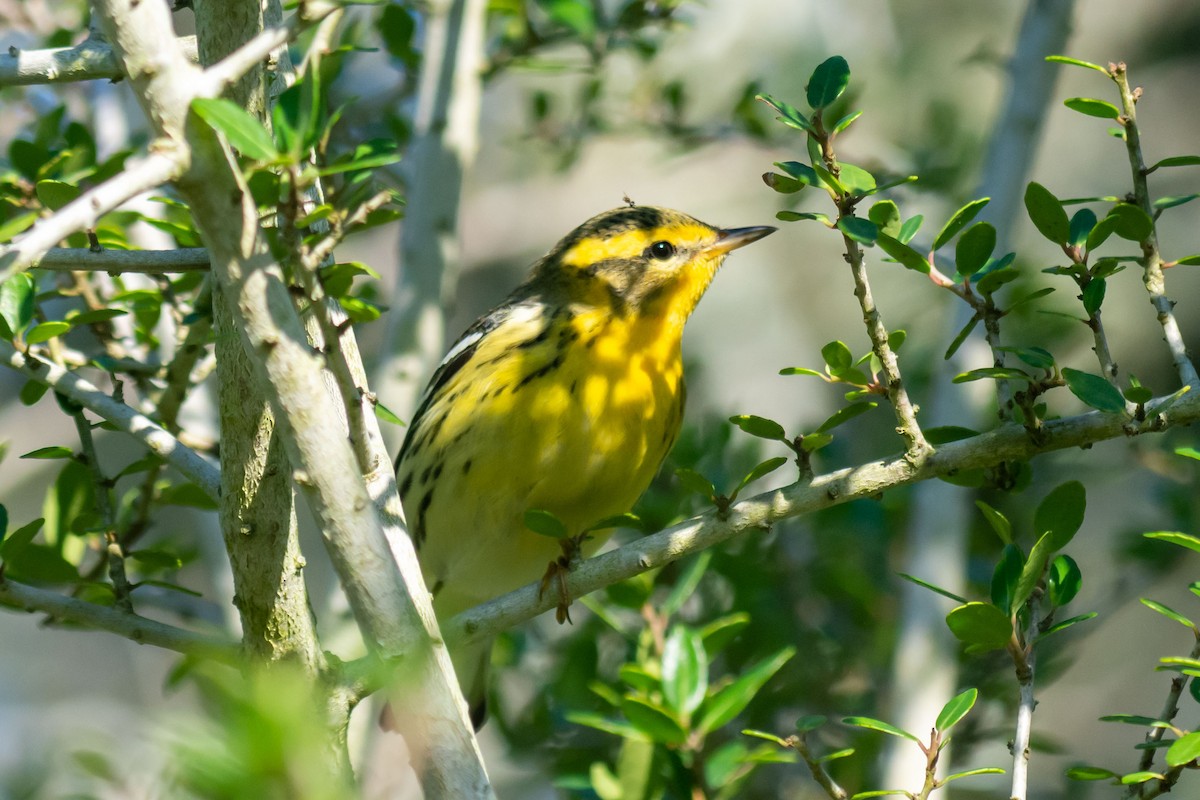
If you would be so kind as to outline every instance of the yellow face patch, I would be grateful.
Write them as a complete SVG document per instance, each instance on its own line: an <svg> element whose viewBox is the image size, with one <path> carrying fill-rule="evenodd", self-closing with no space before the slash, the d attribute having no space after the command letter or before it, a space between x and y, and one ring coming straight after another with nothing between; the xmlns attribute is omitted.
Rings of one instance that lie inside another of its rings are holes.
<svg viewBox="0 0 1200 800"><path fill-rule="evenodd" d="M608 236L591 236L583 239L562 254L561 263L568 267L583 268L599 262L614 260L625 260L641 258L652 243L659 241L669 241L678 251L695 250L711 245L717 241L717 233L713 229L698 223L677 223L649 229L632 229Z"/></svg>

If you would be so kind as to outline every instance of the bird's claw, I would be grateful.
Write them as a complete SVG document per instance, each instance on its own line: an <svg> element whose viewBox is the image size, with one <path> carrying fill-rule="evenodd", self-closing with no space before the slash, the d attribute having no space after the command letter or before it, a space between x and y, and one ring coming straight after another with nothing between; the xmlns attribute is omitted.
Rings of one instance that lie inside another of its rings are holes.
<svg viewBox="0 0 1200 800"><path fill-rule="evenodd" d="M539 584L539 600L552 583L556 583L559 601L556 607L556 620L559 624L568 623L574 624L569 613L572 598L567 583L567 577L582 558L582 543L589 537L586 533L560 540L562 554L550 563Z"/></svg>

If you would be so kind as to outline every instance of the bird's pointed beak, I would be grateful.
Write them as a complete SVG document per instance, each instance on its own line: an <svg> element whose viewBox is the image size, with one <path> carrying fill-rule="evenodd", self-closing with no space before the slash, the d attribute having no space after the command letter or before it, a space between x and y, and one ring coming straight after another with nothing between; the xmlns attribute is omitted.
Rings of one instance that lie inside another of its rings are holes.
<svg viewBox="0 0 1200 800"><path fill-rule="evenodd" d="M748 227L729 229L723 229L718 232L718 240L708 248L708 252L719 255L725 254L733 250L755 242L776 231L774 226L753 226Z"/></svg>

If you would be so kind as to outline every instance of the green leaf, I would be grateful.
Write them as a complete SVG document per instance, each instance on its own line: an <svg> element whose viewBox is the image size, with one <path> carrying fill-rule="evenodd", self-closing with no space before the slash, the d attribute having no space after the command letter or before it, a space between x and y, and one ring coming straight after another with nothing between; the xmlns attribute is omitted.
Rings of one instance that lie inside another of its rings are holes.
<svg viewBox="0 0 1200 800"><path fill-rule="evenodd" d="M1140 771L1123 775L1120 779L1121 785L1135 785L1147 782L1153 780L1164 780L1165 776L1159 773L1148 771Z"/></svg>
<svg viewBox="0 0 1200 800"><path fill-rule="evenodd" d="M1117 119L1120 115L1119 109L1114 105L1106 101L1092 98L1075 97L1064 100L1064 105L1073 110L1086 115L1100 118Z"/></svg>
<svg viewBox="0 0 1200 800"><path fill-rule="evenodd" d="M1083 765L1085 766L1077 766L1067 769L1066 774L1070 779L1081 781L1093 781L1114 779L1118 777L1117 773L1111 771L1103 768Z"/></svg>
<svg viewBox="0 0 1200 800"><path fill-rule="evenodd" d="M893 238L885 233L879 233L876 238L876 244L889 256L907 268L927 275L931 268L928 260L914 249L899 239Z"/></svg>
<svg viewBox="0 0 1200 800"><path fill-rule="evenodd" d="M1196 630L1196 626L1191 620L1167 606L1158 602L1144 598L1140 598L1140 602L1144 605L1167 618L1172 620L1192 630Z"/></svg>
<svg viewBox="0 0 1200 800"><path fill-rule="evenodd" d="M715 487L709 480L698 472L689 468L679 468L674 472L685 489L698 494L710 501L716 497Z"/></svg>
<svg viewBox="0 0 1200 800"><path fill-rule="evenodd" d="M571 723L588 727L618 736L625 739L631 739L637 741L648 741L648 737L638 729L623 721L610 719L599 714L590 712L568 711L564 717Z"/></svg>
<svg viewBox="0 0 1200 800"><path fill-rule="evenodd" d="M1142 534L1146 538L1165 541L1200 553L1200 538L1186 533L1170 531L1156 531Z"/></svg>
<svg viewBox="0 0 1200 800"><path fill-rule="evenodd" d="M785 221L813 220L818 221L828 226L833 226L827 215L821 213L811 212L798 212L785 210L777 212L775 216L778 220Z"/></svg>
<svg viewBox="0 0 1200 800"><path fill-rule="evenodd" d="M35 449L18 457L22 459L48 460L55 459L69 459L74 457L74 451L70 448L63 446L51 446Z"/></svg>
<svg viewBox="0 0 1200 800"><path fill-rule="evenodd" d="M35 189L39 201L49 210L56 211L67 205L76 199L82 194L82 190L77 186L59 180L42 180L37 182Z"/></svg>
<svg viewBox="0 0 1200 800"><path fill-rule="evenodd" d="M738 612L717 619L702 627L700 631L706 652L712 657L724 649L743 630L747 627L750 621L749 615L743 612Z"/></svg>
<svg viewBox="0 0 1200 800"><path fill-rule="evenodd" d="M28 229L38 220L38 212L27 212L29 213L17 214L0 224L0 243L6 243L12 240L16 236Z"/></svg>
<svg viewBox="0 0 1200 800"><path fill-rule="evenodd" d="M839 166L839 174L838 179L850 195L857 196L866 196L876 191L877 185L875 178L870 172L853 164L842 162Z"/></svg>
<svg viewBox="0 0 1200 800"><path fill-rule="evenodd" d="M736 717L752 700L766 682L795 655L795 648L787 647L756 663L743 672L733 683L721 689L704 703L702 716L695 730L704 734L721 727Z"/></svg>
<svg viewBox="0 0 1200 800"><path fill-rule="evenodd" d="M141 549L127 552L127 558L131 559L149 570L177 570L183 565L183 561L178 554L156 549Z"/></svg>
<svg viewBox="0 0 1200 800"><path fill-rule="evenodd" d="M528 509L524 515L524 524L529 530L544 536L555 539L563 539L568 538L569 534L564 523L551 511L540 509Z"/></svg>
<svg viewBox="0 0 1200 800"><path fill-rule="evenodd" d="M906 244L910 242L911 240L919 230L923 222L923 215L918 214L906 220L902 226L899 234L896 238L901 242Z"/></svg>
<svg viewBox="0 0 1200 800"><path fill-rule="evenodd" d="M975 430L961 426L947 425L924 429L925 438L930 444L939 445L970 438L980 434Z"/></svg>
<svg viewBox="0 0 1200 800"><path fill-rule="evenodd" d="M837 221L836 227L852 240L865 245L872 245L876 243L879 231L876 225L868 219L850 216L851 217L843 217Z"/></svg>
<svg viewBox="0 0 1200 800"><path fill-rule="evenodd" d="M375 414L377 418L384 422L402 427L406 427L406 423L401 419L389 408L382 403L376 400L374 404Z"/></svg>
<svg viewBox="0 0 1200 800"><path fill-rule="evenodd" d="M812 73L806 86L806 101L815 111L828 106L837 100L845 90L849 83L850 71L847 61L841 55L834 55L818 65Z"/></svg>
<svg viewBox="0 0 1200 800"><path fill-rule="evenodd" d="M729 421L745 432L753 436L771 440L788 441L784 427L773 420L753 415L737 415L729 418Z"/></svg>
<svg viewBox="0 0 1200 800"><path fill-rule="evenodd" d="M797 719L795 723L795 728L798 733L804 734L809 733L825 725L828 721L826 716L822 715L806 715Z"/></svg>
<svg viewBox="0 0 1200 800"><path fill-rule="evenodd" d="M1106 413L1125 413L1125 401L1119 390L1102 377L1083 372L1070 368L1063 368L1062 374L1071 392L1088 406Z"/></svg>
<svg viewBox="0 0 1200 800"><path fill-rule="evenodd" d="M981 320L980 316L976 314L961 328L947 349L943 356L943 360L950 360L954 355ZM963 380L974 380L979 378L966 378Z"/></svg>
<svg viewBox="0 0 1200 800"><path fill-rule="evenodd" d="M1089 317L1093 317L1100 309L1104 299L1106 291L1106 281L1102 278L1097 278L1088 282L1082 293L1082 300L1084 308Z"/></svg>
<svg viewBox="0 0 1200 800"><path fill-rule="evenodd" d="M1086 491L1080 481L1069 481L1058 486L1048 493L1036 509L1034 519L1035 534L1039 536L1048 533L1052 535L1048 544L1053 552L1063 549L1077 533L1083 522L1086 506Z"/></svg>
<svg viewBox="0 0 1200 800"><path fill-rule="evenodd" d="M1018 278L1020 273L1014 268L1005 268L991 269L985 268L976 278L976 287L982 295L989 296L993 294L1004 285Z"/></svg>
<svg viewBox="0 0 1200 800"><path fill-rule="evenodd" d="M789 126L815 135L816 130L808 119L795 108L784 101L776 99L769 95L760 94L755 97L775 109L780 115L777 119Z"/></svg>
<svg viewBox="0 0 1200 800"><path fill-rule="evenodd" d="M661 610L664 615L674 615L681 609L697 588L707 569L712 557L712 550L703 550L693 558L679 562L682 566L682 570L661 606Z"/></svg>
<svg viewBox="0 0 1200 800"><path fill-rule="evenodd" d="M1012 636L1012 620L1002 610L988 603L970 602L953 609L946 617L947 624L956 638L970 646L985 650L1002 649L1007 646Z"/></svg>
<svg viewBox="0 0 1200 800"><path fill-rule="evenodd" d="M1108 70L1104 67L1094 63L1059 55L1050 55L1045 58L1046 61L1077 66L1098 71L1108 76Z"/></svg>
<svg viewBox="0 0 1200 800"><path fill-rule="evenodd" d="M733 494L734 498L749 484L769 474L788 462L788 457L780 456L768 459L760 463L745 475L739 483Z"/></svg>
<svg viewBox="0 0 1200 800"><path fill-rule="evenodd" d="M805 185L820 185L820 179L815 171L809 165L796 161L787 161L785 162L775 162L774 165L780 169L790 177Z"/></svg>
<svg viewBox="0 0 1200 800"><path fill-rule="evenodd" d="M1076 246L1083 246L1087 240L1089 234L1097 223L1097 218L1094 212L1086 208L1081 208L1070 218L1070 227L1069 244Z"/></svg>
<svg viewBox="0 0 1200 800"><path fill-rule="evenodd" d="M1003 548L1001 556L994 569L990 589L991 602L1010 616L1014 610L1014 600L1021 575L1026 562L1023 552L1014 544L1009 543Z"/></svg>
<svg viewBox="0 0 1200 800"><path fill-rule="evenodd" d="M853 363L853 357L852 353L846 344L839 340L835 340L822 347L821 354L831 374L836 374L851 367Z"/></svg>
<svg viewBox="0 0 1200 800"><path fill-rule="evenodd" d="M684 720L688 720L704 699L708 686L708 659L700 633L685 625L675 625L666 638L661 662L663 695L668 705Z"/></svg>
<svg viewBox="0 0 1200 800"><path fill-rule="evenodd" d="M1070 240L1070 223L1060 200L1039 183L1030 181L1026 189L1024 201L1029 217L1039 232L1046 238L1056 244L1064 244Z"/></svg>
<svg viewBox="0 0 1200 800"><path fill-rule="evenodd" d="M70 331L71 327L70 323L59 321L41 322L33 328L26 334L25 339L26 343L31 344L36 344L44 342L66 333Z"/></svg>
<svg viewBox="0 0 1200 800"><path fill-rule="evenodd" d="M6 560L13 557L31 543L36 536L41 530L44 524L44 518L37 518L14 531L0 542L0 560Z"/></svg>
<svg viewBox="0 0 1200 800"><path fill-rule="evenodd" d="M1195 460L1200 460L1200 450L1190 447L1177 447L1173 452L1178 455Z"/></svg>
<svg viewBox="0 0 1200 800"><path fill-rule="evenodd" d="M972 709L978 697L978 690L974 688L969 688L951 699L941 710L936 720L935 727L938 731L944 733L948 731Z"/></svg>
<svg viewBox="0 0 1200 800"><path fill-rule="evenodd" d="M1153 230L1154 224L1152 219L1140 207L1127 203L1118 203L1109 211L1109 216L1116 219L1114 231L1118 236L1127 240L1139 243L1149 238Z"/></svg>
<svg viewBox="0 0 1200 800"><path fill-rule="evenodd" d="M957 242L955 251L956 265L959 274L965 277L973 275L986 264L995 247L996 241L996 230L989 222L977 222L964 232Z"/></svg>
<svg viewBox="0 0 1200 800"><path fill-rule="evenodd" d="M831 129L832 133L837 134L843 131L864 113L861 111L856 111L847 114L835 122Z"/></svg>
<svg viewBox="0 0 1200 800"><path fill-rule="evenodd" d="M812 453L830 444L834 440L831 434L814 432L803 436L801 445L803 452Z"/></svg>
<svg viewBox="0 0 1200 800"><path fill-rule="evenodd" d="M956 211L943 227L935 239L931 250L935 251L941 248L956 234L975 218L980 211L990 202L990 198L980 198L965 205Z"/></svg>
<svg viewBox="0 0 1200 800"><path fill-rule="evenodd" d="M898 577L939 594L962 604L969 602L964 598L950 591L911 575L897 572Z"/></svg>
<svg viewBox="0 0 1200 800"><path fill-rule="evenodd" d="M790 367L788 368L784 368L779 371L779 375L806 375L824 378L824 374L818 371L802 367Z"/></svg>
<svg viewBox="0 0 1200 800"><path fill-rule="evenodd" d="M256 161L271 161L280 157L274 142L262 122L234 102L221 98L199 98L192 101L191 108L202 119L215 130L225 135L230 145L247 157Z"/></svg>
<svg viewBox="0 0 1200 800"><path fill-rule="evenodd" d="M1017 368L1000 367L981 368L958 374L952 379L952 383L962 383L984 379L1007 380L1018 380L1029 382L1033 380L1032 376Z"/></svg>
<svg viewBox="0 0 1200 800"><path fill-rule="evenodd" d="M892 331L888 334L887 341L889 347L893 352L898 352L908 337L905 329L897 329Z"/></svg>
<svg viewBox="0 0 1200 800"><path fill-rule="evenodd" d="M1200 193L1190 193L1185 195L1165 196L1155 199L1152 204L1155 209L1160 211L1180 206L1191 202L1200 198Z"/></svg>
<svg viewBox="0 0 1200 800"><path fill-rule="evenodd" d="M1066 629L1074 625L1094 618L1099 615L1095 612L1090 612L1085 614L1076 616L1058 623L1047 629L1039 638L1039 640L1044 639L1048 636Z"/></svg>
<svg viewBox="0 0 1200 800"><path fill-rule="evenodd" d="M621 711L633 726L656 742L669 745L683 744L687 737L687 733L676 719L665 709L647 700L637 697L627 696L622 699Z"/></svg>
<svg viewBox="0 0 1200 800"><path fill-rule="evenodd" d="M112 319L129 314L129 312L123 309L111 308L101 308L84 312L68 315L67 321L72 328L106 322Z"/></svg>
<svg viewBox="0 0 1200 800"><path fill-rule="evenodd" d="M918 737L911 733L888 723L874 718L862 716L852 716L841 719L843 723L849 725L879 732L916 742L920 741Z"/></svg>
<svg viewBox="0 0 1200 800"><path fill-rule="evenodd" d="M762 174L762 180L768 187L777 192L783 194L790 194L798 192L805 188L807 184L790 177L771 172L767 172Z"/></svg>
<svg viewBox="0 0 1200 800"><path fill-rule="evenodd" d="M854 403L840 409L828 418L818 427L816 432L821 433L827 432L864 413L878 406L877 402L871 401L869 402Z"/></svg>
<svg viewBox="0 0 1200 800"><path fill-rule="evenodd" d="M1162 159L1149 168L1147 172L1151 172L1161 167L1196 166L1200 164L1200 155L1187 155L1183 156L1175 156Z"/></svg>
<svg viewBox="0 0 1200 800"><path fill-rule="evenodd" d="M1047 532L1041 535L1029 554L1023 567L1013 594L1012 603L1012 609L1020 609L1031 596L1047 566L1050 556L1054 551L1052 544L1053 534Z"/></svg>
<svg viewBox="0 0 1200 800"><path fill-rule="evenodd" d="M1095 224L1088 233L1085 243L1087 251L1090 253L1102 245L1114 231L1118 222L1118 217L1106 216Z"/></svg>
<svg viewBox="0 0 1200 800"><path fill-rule="evenodd" d="M950 782L964 778L988 774L1005 774L1005 770L998 768L979 768L955 773L948 775L939 782L944 785Z"/></svg>
<svg viewBox="0 0 1200 800"><path fill-rule="evenodd" d="M1064 606L1076 597L1082 586L1082 574L1076 562L1069 556L1064 554L1056 557L1051 564L1047 577L1048 594L1052 604L1056 607Z"/></svg>
<svg viewBox="0 0 1200 800"><path fill-rule="evenodd" d="M1173 768L1185 766L1200 757L1200 732L1191 732L1176 740L1168 749L1165 757L1167 765Z"/></svg>
<svg viewBox="0 0 1200 800"><path fill-rule="evenodd" d="M35 285L30 275L23 272L14 275L0 284L0 323L3 327L0 332L6 339L12 339L15 335L24 330L33 319L34 311Z"/></svg>
<svg viewBox="0 0 1200 800"><path fill-rule="evenodd" d="M1034 346L1035 347L1003 347L995 348L1001 351L1013 353L1024 363L1037 369L1052 370L1056 363L1053 355L1043 348Z"/></svg>

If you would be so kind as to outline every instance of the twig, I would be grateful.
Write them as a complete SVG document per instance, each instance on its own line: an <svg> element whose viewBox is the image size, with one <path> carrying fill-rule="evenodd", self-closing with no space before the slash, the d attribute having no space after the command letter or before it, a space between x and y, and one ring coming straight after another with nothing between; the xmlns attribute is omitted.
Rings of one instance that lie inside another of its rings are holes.
<svg viewBox="0 0 1200 800"><path fill-rule="evenodd" d="M1168 723L1174 720L1180 711L1179 702L1187 685L1188 675L1177 674L1172 679L1163 709L1156 719ZM1157 725L1147 731L1144 741L1148 746L1143 750L1138 769L1143 772L1151 770L1157 750L1152 746L1160 742L1168 729ZM1168 785L1148 794L1144 791L1147 784L1133 785L1126 790L1125 797L1130 798L1148 798L1155 797L1169 790L1173 780ZM1198 638L1189 656L1193 660L1200 659L1200 638Z"/></svg>
<svg viewBox="0 0 1200 800"><path fill-rule="evenodd" d="M219 495L219 479L218 470L150 419L124 404L114 400L95 386L72 372L32 354L18 352L5 342L0 342L0 362L74 400L114 425L117 429L138 439L151 451L163 459L200 487L210 498L217 499Z"/></svg>
<svg viewBox="0 0 1200 800"><path fill-rule="evenodd" d="M94 271L112 273L166 273L206 271L210 268L207 248L198 247L167 250L113 250L107 249L96 251L85 248L52 248L30 265L38 268L55 271Z"/></svg>
<svg viewBox="0 0 1200 800"><path fill-rule="evenodd" d="M241 649L237 644L229 640L190 631L113 608L65 596L53 591L30 586L0 577L0 604L18 607L27 611L47 614L56 620L69 622L90 628L111 632L140 644L148 644L184 654L208 658L227 664L240 664Z"/></svg>
<svg viewBox="0 0 1200 800"><path fill-rule="evenodd" d="M1036 706L1035 694L1036 644L1040 625L1039 604L1041 589L1035 589L1027 604L1029 620L1026 632L1019 639L1015 636L1009 647L1013 659L1018 681L1019 695L1015 733L1010 748L1013 760L1011 800L1026 800L1028 789L1028 774L1033 714Z"/></svg>
<svg viewBox="0 0 1200 800"><path fill-rule="evenodd" d="M124 171L87 191L49 217L42 219L11 244L0 247L0 282L33 265L46 253L69 235L85 228L94 226L100 217L141 193L175 178L186 165L186 153L173 144L162 142L152 146L149 155L136 159L132 159Z"/></svg>
<svg viewBox="0 0 1200 800"><path fill-rule="evenodd" d="M1152 227L1149 234L1140 244L1143 254L1144 284L1161 325L1182 385L1200 389L1200 378L1188 355L1178 323L1173 312L1174 303L1165 295L1165 280L1162 267L1163 261L1159 247L1156 228ZM1118 120L1124 127L1126 147L1132 175L1135 203L1150 219L1154 220L1154 210L1150 200L1147 182L1147 169L1141 149L1140 134L1136 119L1136 103L1141 94L1141 89L1131 90L1128 81L1126 64L1109 64L1109 73L1120 92L1123 114Z"/></svg>
<svg viewBox="0 0 1200 800"><path fill-rule="evenodd" d="M833 800L846 800L850 797L846 790L839 785L825 769L822 761L813 755L803 735L796 735L785 740L801 757L807 766L813 778L829 797Z"/></svg>
<svg viewBox="0 0 1200 800"><path fill-rule="evenodd" d="M566 578L568 592L575 598L666 564L749 531L767 529L779 521L853 500L876 496L888 490L938 476L991 467L1004 461L1023 461L1043 453L1141 433L1155 432L1200 420L1200 393L1178 401L1166 412L1143 421L1126 419L1125 415L1094 412L1045 422L1040 440L1035 443L1023 428L1008 425L972 438L940 445L935 453L917 465L902 455L830 472L804 484L795 484L733 504L724 517L710 512L583 562ZM442 631L451 641L472 640L498 633L556 606L559 598L551 592L541 598L537 582L462 613L442 625ZM1164 400L1160 398L1146 405L1153 408Z"/></svg>
<svg viewBox="0 0 1200 800"><path fill-rule="evenodd" d="M32 85L74 82L86 80L105 79L116 81L123 77L111 48L106 42L90 38L73 47L26 50L11 47L5 52L0 54L0 86ZM187 36L178 38L179 45L190 60L197 61L196 36Z"/></svg>

